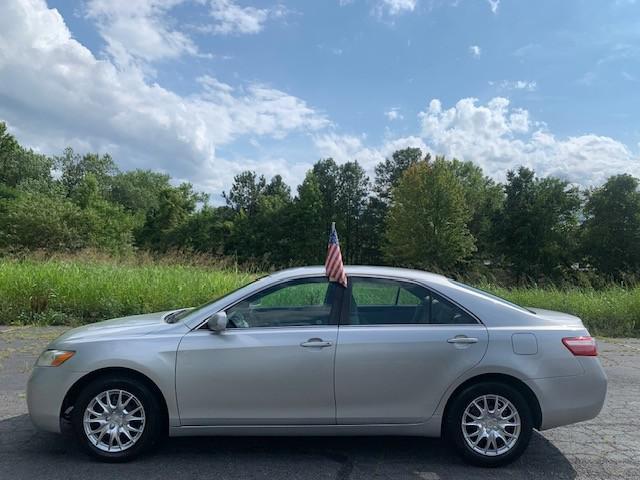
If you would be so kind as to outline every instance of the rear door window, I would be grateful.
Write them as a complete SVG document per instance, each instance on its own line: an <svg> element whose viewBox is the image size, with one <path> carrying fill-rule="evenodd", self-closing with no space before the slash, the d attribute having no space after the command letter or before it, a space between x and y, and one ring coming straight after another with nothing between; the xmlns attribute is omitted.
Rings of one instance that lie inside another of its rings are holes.
<svg viewBox="0 0 640 480"><path fill-rule="evenodd" d="M474 318L463 310L441 296L424 287L413 283L394 280L362 277L350 277L350 291L348 325L383 325L406 324L473 324L478 323Z"/></svg>

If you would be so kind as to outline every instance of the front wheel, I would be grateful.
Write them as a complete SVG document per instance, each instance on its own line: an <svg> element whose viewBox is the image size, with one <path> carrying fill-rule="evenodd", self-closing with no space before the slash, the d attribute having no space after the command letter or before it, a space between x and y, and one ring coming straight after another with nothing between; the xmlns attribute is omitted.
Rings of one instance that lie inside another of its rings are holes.
<svg viewBox="0 0 640 480"><path fill-rule="evenodd" d="M518 458L524 451L529 443L533 427L531 410L523 395L516 389L506 384L489 382L474 385L464 390L456 397L448 410L445 429L446 435L466 461L475 465L487 467L495 467L507 464Z"/></svg>
<svg viewBox="0 0 640 480"><path fill-rule="evenodd" d="M94 380L82 390L76 402L72 415L72 424L77 439L86 452L103 461L118 462L130 460L155 444L161 432L161 411L158 400L152 391L145 385L128 378L106 377Z"/></svg>

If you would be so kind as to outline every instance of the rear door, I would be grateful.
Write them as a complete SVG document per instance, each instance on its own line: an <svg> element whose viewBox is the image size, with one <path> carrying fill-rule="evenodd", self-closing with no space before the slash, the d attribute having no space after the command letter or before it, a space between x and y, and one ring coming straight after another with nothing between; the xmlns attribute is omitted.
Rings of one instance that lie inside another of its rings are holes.
<svg viewBox="0 0 640 480"><path fill-rule="evenodd" d="M419 423L431 417L441 397L454 380L481 360L486 350L488 337L486 328L467 312L441 296L417 284L400 280L366 277L350 277L346 300L349 306L343 313L343 319L339 329L335 373L335 383L337 418L339 424Z"/></svg>

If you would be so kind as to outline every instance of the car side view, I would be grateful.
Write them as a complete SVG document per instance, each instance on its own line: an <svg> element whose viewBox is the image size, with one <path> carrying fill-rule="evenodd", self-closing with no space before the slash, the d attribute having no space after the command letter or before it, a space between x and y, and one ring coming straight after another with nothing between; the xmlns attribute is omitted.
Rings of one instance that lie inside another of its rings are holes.
<svg viewBox="0 0 640 480"><path fill-rule="evenodd" d="M517 459L526 448L534 429L542 430L595 418L602 408L606 393L606 378L597 356L596 344L578 317L556 312L523 308L445 277L420 271L381 267L347 266L348 288L328 281L323 267L294 268L270 275L200 307L110 320L70 330L52 342L38 359L29 380L27 396L30 415L37 428L59 433L69 425L85 451L105 461L128 461L151 447L165 435L407 435L431 437L444 436L467 461L482 466L500 466Z"/></svg>

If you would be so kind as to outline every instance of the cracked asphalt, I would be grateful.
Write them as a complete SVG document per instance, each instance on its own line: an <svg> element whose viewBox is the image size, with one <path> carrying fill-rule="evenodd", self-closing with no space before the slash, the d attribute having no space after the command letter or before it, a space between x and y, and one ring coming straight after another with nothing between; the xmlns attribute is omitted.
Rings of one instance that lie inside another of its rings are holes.
<svg viewBox="0 0 640 480"><path fill-rule="evenodd" d="M65 330L59 327L0 327L0 479L30 479L34 478L61 479L154 479L158 478L255 479L402 479L431 480L464 478L485 479L640 479L640 339L608 339L599 341L600 357L609 378L609 389L606 404L599 417L591 421L534 434L527 452L515 463L500 469L481 469L465 465L441 440L403 437L243 438L169 438L156 452L131 463L115 465L98 463L88 458L67 437L35 431L28 418L25 397L26 380L36 357L49 340Z"/></svg>

